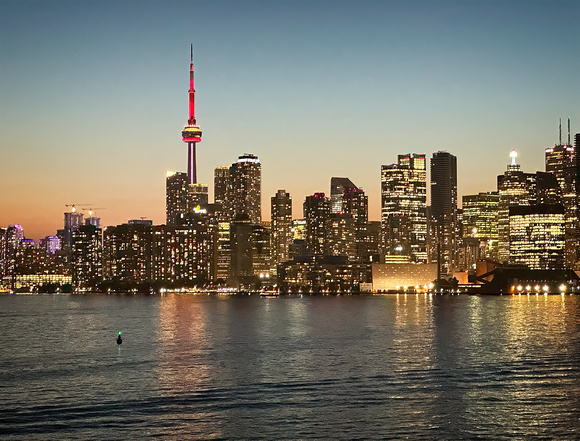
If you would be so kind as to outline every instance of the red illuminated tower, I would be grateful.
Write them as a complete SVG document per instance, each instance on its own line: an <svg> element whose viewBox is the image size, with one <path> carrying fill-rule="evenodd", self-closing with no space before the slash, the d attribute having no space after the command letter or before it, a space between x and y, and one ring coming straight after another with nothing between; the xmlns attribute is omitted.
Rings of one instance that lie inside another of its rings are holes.
<svg viewBox="0 0 580 441"><path fill-rule="evenodd" d="M197 183L196 164L196 143L201 141L202 132L200 128L196 123L195 114L195 98L194 79L193 56L193 45L191 45L190 77L189 98L189 116L188 121L182 132L182 140L188 144L188 158L187 175L189 184L193 184Z"/></svg>

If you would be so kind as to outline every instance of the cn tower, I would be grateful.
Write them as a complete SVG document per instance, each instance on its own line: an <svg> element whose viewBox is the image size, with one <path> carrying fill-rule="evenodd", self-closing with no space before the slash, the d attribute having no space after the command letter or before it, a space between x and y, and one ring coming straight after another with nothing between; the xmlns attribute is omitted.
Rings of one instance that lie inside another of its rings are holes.
<svg viewBox="0 0 580 441"><path fill-rule="evenodd" d="M189 184L193 184L197 183L196 164L196 143L201 141L202 132L200 128L196 123L195 114L195 98L194 79L193 56L193 45L191 45L190 78L190 85L188 93L189 97L189 116L188 121L182 132L182 140L188 144L188 158L187 175Z"/></svg>

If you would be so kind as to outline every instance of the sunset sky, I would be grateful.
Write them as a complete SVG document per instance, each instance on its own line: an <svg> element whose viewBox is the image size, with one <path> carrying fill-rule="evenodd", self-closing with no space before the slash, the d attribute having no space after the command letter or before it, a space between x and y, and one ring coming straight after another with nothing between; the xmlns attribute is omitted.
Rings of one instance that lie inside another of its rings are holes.
<svg viewBox="0 0 580 441"><path fill-rule="evenodd" d="M27 237L38 239L62 229L65 204L92 204L106 226L145 216L159 225L165 221L165 171L186 169L187 149L180 136L186 117L190 42L195 46L196 114L204 137L197 150L199 181L210 185L210 202L213 198L213 168L231 164L243 153L254 153L262 162L262 216L268 220L270 199L279 188L292 194L295 218L301 217L305 195L328 190L331 176L346 176L368 193L370 220L380 219L380 166L396 162L397 154L448 151L457 156L459 195L495 190L497 176L505 171L511 149L516 149L524 172L544 170L544 149L558 142L558 119L562 117L564 138L567 118L571 116L572 134L580 132L580 2L576 1L232 1L51 1L4 0L0 2L0 227L22 223Z"/></svg>

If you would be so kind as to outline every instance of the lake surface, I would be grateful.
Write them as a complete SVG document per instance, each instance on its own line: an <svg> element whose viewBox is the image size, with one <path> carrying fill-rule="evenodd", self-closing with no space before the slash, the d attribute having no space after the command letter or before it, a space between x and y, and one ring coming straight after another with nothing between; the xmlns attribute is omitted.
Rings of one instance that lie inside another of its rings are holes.
<svg viewBox="0 0 580 441"><path fill-rule="evenodd" d="M76 295L0 296L0 438L5 439L327 439L580 439L580 296L432 296L418 295L282 297L269 299L256 297L185 295L147 296L119 295ZM122 331L123 344L116 345L117 331Z"/></svg>

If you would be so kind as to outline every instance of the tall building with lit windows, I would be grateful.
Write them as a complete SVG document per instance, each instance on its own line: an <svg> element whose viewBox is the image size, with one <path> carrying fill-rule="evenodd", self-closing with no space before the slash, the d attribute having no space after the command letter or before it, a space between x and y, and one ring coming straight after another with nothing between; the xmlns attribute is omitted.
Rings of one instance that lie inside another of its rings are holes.
<svg viewBox="0 0 580 441"><path fill-rule="evenodd" d="M479 253L478 258L498 259L498 221L497 217L499 201L499 193L495 191L490 192L484 192L474 195L465 195L462 197L463 217L463 238L476 238L478 241Z"/></svg>
<svg viewBox="0 0 580 441"><path fill-rule="evenodd" d="M356 185L349 179L345 177L332 177L330 185L331 209L332 213L338 213L342 212L343 206L343 196L345 192L351 189L357 189Z"/></svg>
<svg viewBox="0 0 580 441"><path fill-rule="evenodd" d="M358 258L355 237L355 223L352 215L345 213L331 213L326 221L325 227L326 237L324 251L324 255L329 256L347 256L349 261L354 261Z"/></svg>
<svg viewBox="0 0 580 441"><path fill-rule="evenodd" d="M231 192L231 185L230 166L215 166L214 173L214 203L216 210L216 214L220 221L227 221L231 219L231 208L229 202L229 196Z"/></svg>
<svg viewBox="0 0 580 441"><path fill-rule="evenodd" d="M433 154L430 167L431 195L431 214L435 225L436 245L439 267L439 274L450 274L456 269L457 263L458 216L457 209L457 157L445 151L440 151Z"/></svg>
<svg viewBox="0 0 580 441"><path fill-rule="evenodd" d="M561 204L539 204L527 206L509 206L509 233L510 237L509 248L510 262L527 265L531 269L554 270L563 270L565 266L564 258L565 240L565 207Z"/></svg>
<svg viewBox="0 0 580 441"><path fill-rule="evenodd" d="M323 192L319 192L305 198L303 206L303 211L306 224L306 247L309 253L314 256L323 256L325 253L325 244L327 240L327 227L326 223L330 216L331 212L331 200Z"/></svg>
<svg viewBox="0 0 580 441"><path fill-rule="evenodd" d="M182 172L168 171L166 174L166 222L168 225L177 224L185 217L188 212L189 207L188 200L188 187L189 189L187 174Z"/></svg>
<svg viewBox="0 0 580 441"><path fill-rule="evenodd" d="M75 289L86 289L95 288L98 283L102 281L103 277L102 258L102 229L90 224L78 227L72 234L72 251L71 255L72 271L72 278Z"/></svg>
<svg viewBox="0 0 580 441"><path fill-rule="evenodd" d="M561 192L562 202L565 208L565 254L566 266L571 269L580 269L580 238L579 234L580 222L578 219L580 215L578 193L578 174L577 151L575 147L571 144L570 133L570 119L568 119L568 127L567 142L562 143L561 124L560 122L560 132L559 143L545 150L545 166L546 172L554 174L558 182Z"/></svg>
<svg viewBox="0 0 580 441"><path fill-rule="evenodd" d="M356 259L362 262L368 262L371 254L368 233L368 198L362 188L351 187L344 190L342 197L342 205L341 212L345 215L349 215L353 218L354 233L355 251Z"/></svg>
<svg viewBox="0 0 580 441"><path fill-rule="evenodd" d="M250 154L244 154L238 158L237 162L230 167L231 187L229 198L232 209L232 218L242 217L247 215L252 223L259 224L261 221L261 163L257 156Z"/></svg>
<svg viewBox="0 0 580 441"><path fill-rule="evenodd" d="M426 173L425 154L398 155L398 163L389 165L382 165L381 170L381 212L382 248L386 260L401 258L413 263L427 263Z"/></svg>
<svg viewBox="0 0 580 441"><path fill-rule="evenodd" d="M271 197L271 238L272 244L271 248L272 258L272 265L275 267L278 263L289 260L289 249L293 239L292 226L292 199L289 193L284 190L278 190L275 196Z"/></svg>
<svg viewBox="0 0 580 441"><path fill-rule="evenodd" d="M106 280L118 282L139 284L151 280L152 221L129 222L125 224L107 227L103 233L103 273Z"/></svg>
<svg viewBox="0 0 580 441"><path fill-rule="evenodd" d="M520 165L516 163L517 152L514 150L510 153L511 161L503 175L497 176L497 187L499 196L498 211L498 258L500 262L509 262L510 256L510 239L509 208L513 206L526 206L535 201L535 174L525 173L520 169Z"/></svg>

